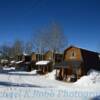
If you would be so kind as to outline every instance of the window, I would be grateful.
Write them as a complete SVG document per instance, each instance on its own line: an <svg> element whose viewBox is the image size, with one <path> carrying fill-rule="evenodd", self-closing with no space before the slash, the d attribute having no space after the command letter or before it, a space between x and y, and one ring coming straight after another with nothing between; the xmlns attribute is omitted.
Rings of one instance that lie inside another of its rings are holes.
<svg viewBox="0 0 100 100"><path fill-rule="evenodd" d="M76 58L76 52L74 51L73 50L70 54L70 58Z"/></svg>

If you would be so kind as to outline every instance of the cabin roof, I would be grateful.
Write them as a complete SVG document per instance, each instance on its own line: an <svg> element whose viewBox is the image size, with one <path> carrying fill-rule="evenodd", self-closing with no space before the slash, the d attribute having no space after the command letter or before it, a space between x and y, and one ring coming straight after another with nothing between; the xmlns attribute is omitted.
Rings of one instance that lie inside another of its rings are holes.
<svg viewBox="0 0 100 100"><path fill-rule="evenodd" d="M81 50L82 51L94 53L99 55L100 53L93 51L82 48L77 47L73 45L70 46L64 50L66 51L71 48L77 48Z"/></svg>

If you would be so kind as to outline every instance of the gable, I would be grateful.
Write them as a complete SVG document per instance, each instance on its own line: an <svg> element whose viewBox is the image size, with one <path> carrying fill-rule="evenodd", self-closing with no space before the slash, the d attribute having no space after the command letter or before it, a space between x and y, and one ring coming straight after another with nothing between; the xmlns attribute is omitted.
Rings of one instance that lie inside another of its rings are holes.
<svg viewBox="0 0 100 100"><path fill-rule="evenodd" d="M71 47L67 49L64 51L64 60L68 61L69 60L75 60L82 61L82 57L80 49L76 47Z"/></svg>

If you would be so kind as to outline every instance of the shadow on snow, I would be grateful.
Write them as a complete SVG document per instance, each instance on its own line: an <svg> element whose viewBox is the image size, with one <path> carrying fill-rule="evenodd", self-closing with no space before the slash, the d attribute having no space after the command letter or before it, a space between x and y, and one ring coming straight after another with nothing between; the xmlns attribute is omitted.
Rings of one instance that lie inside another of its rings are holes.
<svg viewBox="0 0 100 100"><path fill-rule="evenodd" d="M36 76L37 75L37 73L34 73L34 74L30 74L28 72L25 71L22 71L22 70L2 70L0 69L0 74L7 74L7 75L23 75L23 76ZM19 73L19 71L21 71L22 73ZM13 72L13 73L10 73ZM23 73L24 72L24 73Z"/></svg>
<svg viewBox="0 0 100 100"><path fill-rule="evenodd" d="M90 100L100 100L100 94L99 96L94 97Z"/></svg>
<svg viewBox="0 0 100 100"><path fill-rule="evenodd" d="M10 86L15 87L32 87L41 88L43 87L35 85L27 84L21 84L8 82L0 82L0 86L12 87Z"/></svg>

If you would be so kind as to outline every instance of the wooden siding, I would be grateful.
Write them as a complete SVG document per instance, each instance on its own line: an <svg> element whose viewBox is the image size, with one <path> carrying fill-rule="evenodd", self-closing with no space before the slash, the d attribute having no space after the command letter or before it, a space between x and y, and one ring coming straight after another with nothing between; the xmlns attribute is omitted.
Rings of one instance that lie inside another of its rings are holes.
<svg viewBox="0 0 100 100"><path fill-rule="evenodd" d="M82 61L82 57L81 52L79 48L77 48L71 47L73 48L66 49L64 53L64 60L66 61L71 60L75 60Z"/></svg>
<svg viewBox="0 0 100 100"><path fill-rule="evenodd" d="M36 61L36 54L34 53L32 53L31 57L31 61Z"/></svg>
<svg viewBox="0 0 100 100"><path fill-rule="evenodd" d="M49 51L45 53L44 56L44 60L53 60L53 52Z"/></svg>

